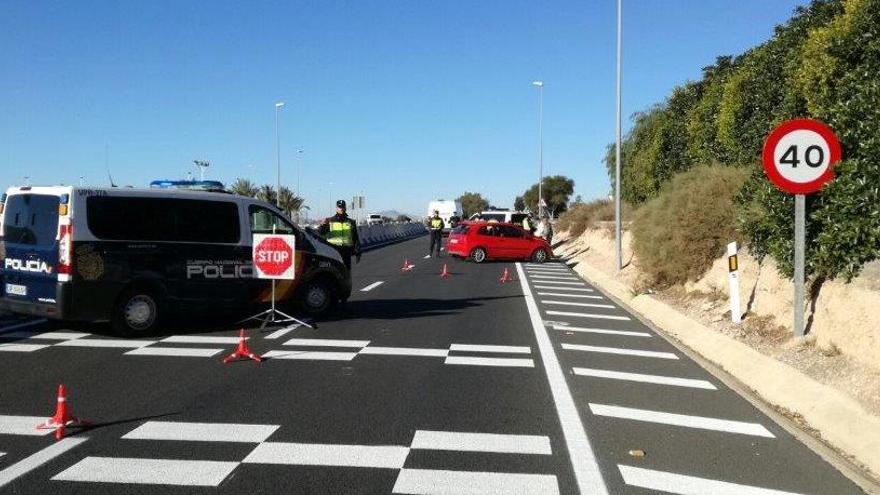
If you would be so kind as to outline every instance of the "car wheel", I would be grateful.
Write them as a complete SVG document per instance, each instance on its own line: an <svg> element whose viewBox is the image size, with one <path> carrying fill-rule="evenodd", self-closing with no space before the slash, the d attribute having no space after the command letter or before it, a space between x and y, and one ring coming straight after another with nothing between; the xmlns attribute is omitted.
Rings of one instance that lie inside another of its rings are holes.
<svg viewBox="0 0 880 495"><path fill-rule="evenodd" d="M140 288L127 290L119 300L115 308L112 320L112 326L117 333L124 337L140 337L151 334L159 324L161 314L159 298L151 290Z"/></svg>
<svg viewBox="0 0 880 495"><path fill-rule="evenodd" d="M470 257L473 262L477 263L481 263L485 261L487 257L486 252L483 248L476 248L471 251Z"/></svg>
<svg viewBox="0 0 880 495"><path fill-rule="evenodd" d="M334 293L329 283L324 280L320 279L308 282L303 289L302 294L302 304L304 311L311 315L316 316L326 313L333 305L335 301Z"/></svg>
<svg viewBox="0 0 880 495"><path fill-rule="evenodd" d="M533 252L531 257L531 261L537 263L544 263L547 259L547 252L543 249L539 248Z"/></svg>

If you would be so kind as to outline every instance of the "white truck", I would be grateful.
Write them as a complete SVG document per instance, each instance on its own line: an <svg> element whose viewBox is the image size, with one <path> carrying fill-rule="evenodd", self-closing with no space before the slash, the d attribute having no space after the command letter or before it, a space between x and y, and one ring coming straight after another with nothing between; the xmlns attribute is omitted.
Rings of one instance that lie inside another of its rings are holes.
<svg viewBox="0 0 880 495"><path fill-rule="evenodd" d="M451 228L450 221L451 217L455 217L456 221L461 221L463 214L462 206L459 200L448 200L438 199L429 202L426 218L432 217L435 210L439 212L439 215L443 220L445 227L443 231L444 233L448 233Z"/></svg>

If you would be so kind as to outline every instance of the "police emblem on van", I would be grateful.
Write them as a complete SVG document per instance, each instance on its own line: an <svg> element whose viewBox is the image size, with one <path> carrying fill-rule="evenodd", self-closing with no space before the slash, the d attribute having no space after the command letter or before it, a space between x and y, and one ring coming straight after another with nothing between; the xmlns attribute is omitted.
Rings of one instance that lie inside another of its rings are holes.
<svg viewBox="0 0 880 495"><path fill-rule="evenodd" d="M5 268L20 271L40 273L52 273L52 269L45 261L37 260L29 260L25 261L20 259L6 258L5 261Z"/></svg>

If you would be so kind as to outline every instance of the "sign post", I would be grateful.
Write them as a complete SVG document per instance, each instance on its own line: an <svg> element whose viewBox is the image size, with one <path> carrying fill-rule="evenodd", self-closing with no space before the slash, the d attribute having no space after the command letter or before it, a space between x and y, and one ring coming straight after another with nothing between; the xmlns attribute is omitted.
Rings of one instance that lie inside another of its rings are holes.
<svg viewBox="0 0 880 495"><path fill-rule="evenodd" d="M782 191L795 196L795 206L793 282L794 336L800 337L804 336L804 282L805 260L805 228L806 216L805 195L815 193L834 177L833 167L841 158L841 147L833 131L824 123L810 119L794 119L782 123L768 135L763 148L763 164L765 173L773 184Z"/></svg>
<svg viewBox="0 0 880 495"><path fill-rule="evenodd" d="M260 279L271 279L271 308L247 319L258 319L264 323L278 323L295 322L311 328L311 326L281 311L276 308L276 281L280 279L285 280L295 280L295 236L287 234L253 234L252 260L256 277Z"/></svg>
<svg viewBox="0 0 880 495"><path fill-rule="evenodd" d="M727 250L729 270L728 278L729 282L731 317L733 323L737 324L741 322L742 312L741 313L740 292L738 270L737 243L733 241L727 245Z"/></svg>

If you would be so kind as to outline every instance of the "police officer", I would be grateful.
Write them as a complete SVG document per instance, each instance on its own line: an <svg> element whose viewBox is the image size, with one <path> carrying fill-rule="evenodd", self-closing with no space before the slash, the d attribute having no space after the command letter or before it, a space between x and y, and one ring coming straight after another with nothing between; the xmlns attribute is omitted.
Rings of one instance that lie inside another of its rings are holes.
<svg viewBox="0 0 880 495"><path fill-rule="evenodd" d="M442 230L444 227L444 221L440 218L438 209L433 211L433 216L429 218L428 223L430 234L430 245L429 252L426 258L430 258L434 252L436 243L436 249L437 255L439 258L441 249L442 237Z"/></svg>
<svg viewBox="0 0 880 495"><path fill-rule="evenodd" d="M336 203L336 215L325 219L320 228L320 233L330 244L334 246L341 256L346 267L351 270L351 257L354 255L358 264L361 258L361 248L355 221L348 217L346 211L346 204L344 200L338 200Z"/></svg>
<svg viewBox="0 0 880 495"><path fill-rule="evenodd" d="M523 218L522 222L522 226L525 231L534 233L535 230L531 223L531 214L528 214Z"/></svg>

